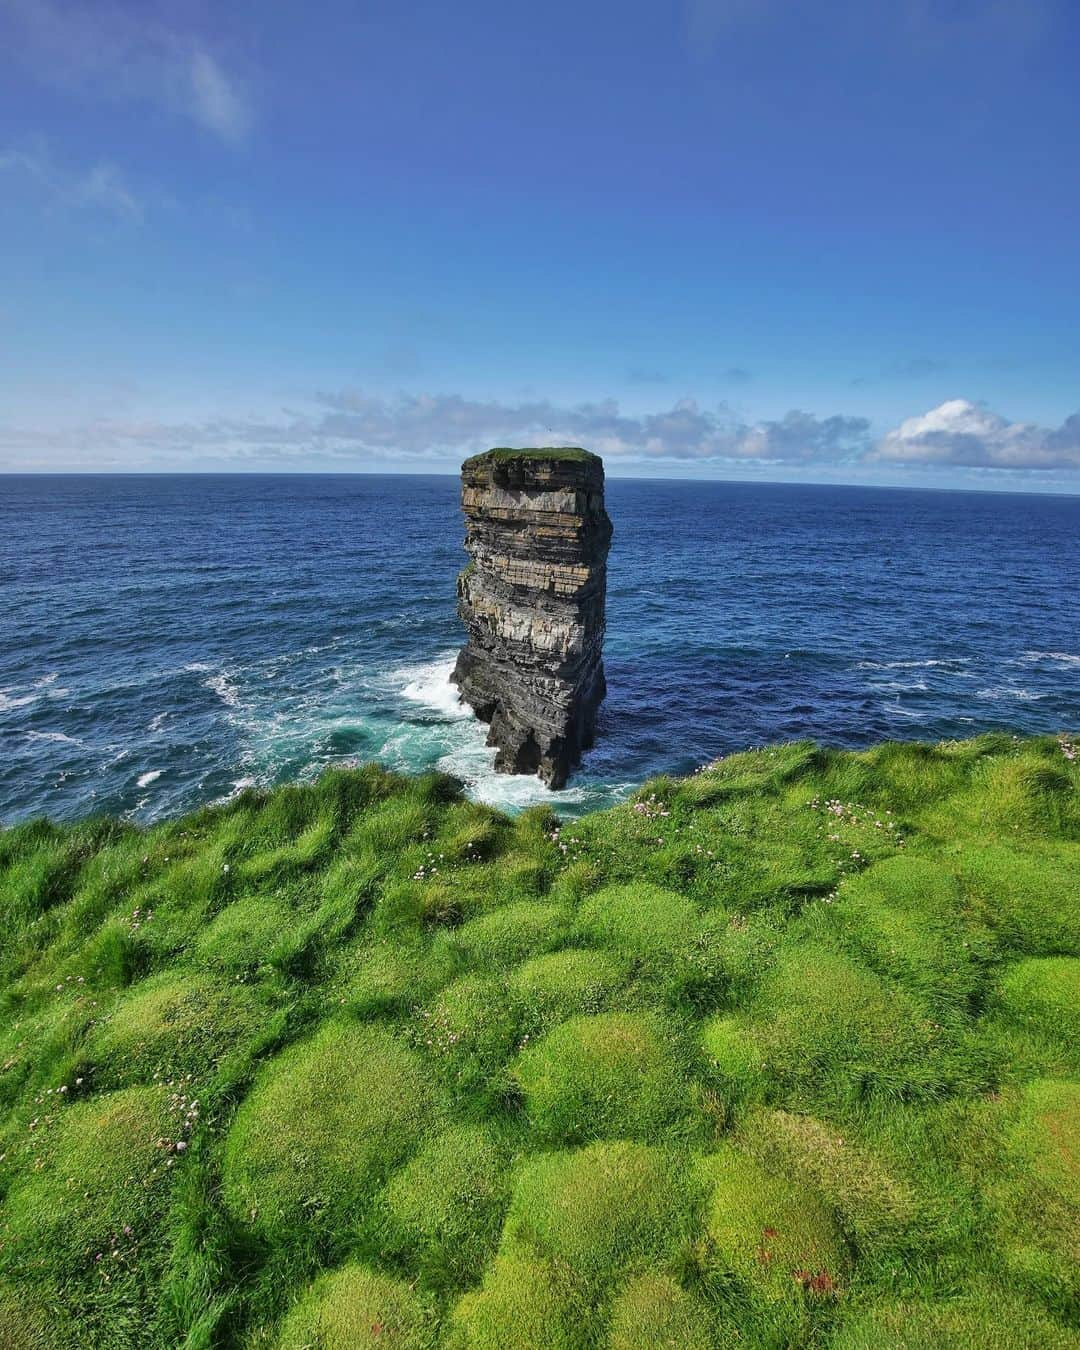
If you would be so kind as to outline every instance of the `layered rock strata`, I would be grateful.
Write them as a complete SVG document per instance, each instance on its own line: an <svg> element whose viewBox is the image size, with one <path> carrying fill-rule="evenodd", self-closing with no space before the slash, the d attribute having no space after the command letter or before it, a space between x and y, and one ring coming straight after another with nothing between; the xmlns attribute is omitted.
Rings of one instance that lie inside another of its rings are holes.
<svg viewBox="0 0 1080 1350"><path fill-rule="evenodd" d="M554 789L564 786L571 769L594 739L597 710L606 692L602 656L605 621L606 563L612 527L604 506L604 469L600 457L580 449L495 450L467 459L462 468L462 506L467 526L465 546L472 559L458 578L458 611L469 635L451 676L465 700L490 727L487 744L495 746L497 771L536 774Z"/></svg>

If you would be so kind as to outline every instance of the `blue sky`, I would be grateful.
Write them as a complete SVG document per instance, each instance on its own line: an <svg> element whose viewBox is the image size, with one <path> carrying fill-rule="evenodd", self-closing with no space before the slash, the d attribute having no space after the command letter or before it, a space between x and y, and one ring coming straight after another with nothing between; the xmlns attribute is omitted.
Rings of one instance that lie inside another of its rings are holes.
<svg viewBox="0 0 1080 1350"><path fill-rule="evenodd" d="M602 452L612 473L1080 490L1080 6L1073 0L676 0L671 3L346 3L0 0L0 469L295 469L443 471L486 444L582 443Z"/></svg>

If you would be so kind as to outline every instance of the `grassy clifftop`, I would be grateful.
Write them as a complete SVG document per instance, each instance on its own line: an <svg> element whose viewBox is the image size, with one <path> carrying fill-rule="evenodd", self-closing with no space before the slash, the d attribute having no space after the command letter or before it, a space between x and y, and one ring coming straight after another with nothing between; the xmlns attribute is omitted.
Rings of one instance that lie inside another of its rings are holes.
<svg viewBox="0 0 1080 1350"><path fill-rule="evenodd" d="M1080 763L1069 741L998 738L832 754L802 743L730 757L683 781L654 780L626 806L564 825L544 809L511 820L463 799L440 777L403 781L371 767L237 801L144 831L110 821L60 829L39 821L0 833L0 1346L491 1347L1021 1347L1077 1345L1080 1184Z"/></svg>

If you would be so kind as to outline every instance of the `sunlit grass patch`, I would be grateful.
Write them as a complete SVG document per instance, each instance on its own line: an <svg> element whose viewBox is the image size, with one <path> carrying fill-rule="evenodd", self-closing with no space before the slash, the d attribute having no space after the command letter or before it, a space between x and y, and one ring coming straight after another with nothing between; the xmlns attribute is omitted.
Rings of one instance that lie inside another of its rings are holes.
<svg viewBox="0 0 1080 1350"><path fill-rule="evenodd" d="M911 993L887 982L853 960L822 945L806 943L786 948L761 986L754 1005L758 1020L752 1031L759 1043L774 1102L812 1110L817 1106L852 1106L870 1094L893 1099L932 1098L979 1077L980 1066L967 1058L966 1049L956 1029L943 1025Z"/></svg>
<svg viewBox="0 0 1080 1350"><path fill-rule="evenodd" d="M884 860L860 875L847 879L834 895L808 909L803 928L846 950L856 959L903 986L931 1006L943 1011L964 1012L984 987L987 969L997 953L988 930L968 920L962 911L959 890L951 873L938 862L906 854Z"/></svg>
<svg viewBox="0 0 1080 1350"><path fill-rule="evenodd" d="M310 869L326 859L336 836L336 822L332 814L327 813L314 821L293 841L257 853L238 862L237 869L240 879L247 881L263 882L284 877L292 873Z"/></svg>
<svg viewBox="0 0 1080 1350"><path fill-rule="evenodd" d="M294 932L304 913L288 894L268 894L249 892L230 903L200 932L194 944L193 955L201 964L232 971L251 969L273 961L283 953L291 949Z"/></svg>
<svg viewBox="0 0 1080 1350"><path fill-rule="evenodd" d="M671 1028L651 1013L615 1012L573 1018L555 1027L521 1053L511 1071L522 1090L531 1125L540 1141L572 1143L599 1137L652 1138L688 1108L687 1092Z"/></svg>
<svg viewBox="0 0 1080 1350"><path fill-rule="evenodd" d="M508 986L512 998L522 1010L524 1020L531 1026L543 1027L576 1014L596 1013L604 1010L626 981L629 965L613 953L576 948L538 956L524 962L508 975Z"/></svg>
<svg viewBox="0 0 1080 1350"><path fill-rule="evenodd" d="M1066 1079L1041 1079L1030 1084L1021 1095L1016 1119L1006 1133L1001 1172L991 1180L990 1189L1005 1266L1020 1283L1027 1286L1061 1315L1080 1317L1080 1083Z"/></svg>
<svg viewBox="0 0 1080 1350"><path fill-rule="evenodd" d="M424 1129L432 1122L432 1097L420 1059L387 1030L331 1020L309 1038L285 1050L264 1069L239 1110L225 1143L222 1165L222 1194L229 1211L267 1238L286 1242L314 1235L342 1236L359 1217L364 1203L392 1170L415 1148Z"/></svg>
<svg viewBox="0 0 1080 1350"><path fill-rule="evenodd" d="M457 1099L466 1106L468 1094L476 1094L476 1105L486 1105L503 1093L508 1085L505 1067L515 1046L518 1022L501 981L485 975L467 975L452 982L424 1007L417 1010L412 1021L414 1038Z"/></svg>
<svg viewBox="0 0 1080 1350"><path fill-rule="evenodd" d="M531 955L537 955L558 946L566 935L568 916L566 907L554 902L524 901L500 907L466 922L455 931L455 944L467 962L481 968L514 965Z"/></svg>
<svg viewBox="0 0 1080 1350"><path fill-rule="evenodd" d="M710 1018L701 1028L701 1046L710 1083L719 1094L727 1113L732 1113L740 1108L763 1100L768 1087L761 1046L742 1017L735 1015L723 1015Z"/></svg>
<svg viewBox="0 0 1080 1350"><path fill-rule="evenodd" d="M698 906L681 895L649 884L641 884L605 888L583 902L577 915L576 928L581 936L647 963L669 960L687 941L699 918Z"/></svg>
<svg viewBox="0 0 1080 1350"><path fill-rule="evenodd" d="M576 1279L596 1289L611 1278L659 1267L685 1250L693 1227L696 1189L688 1177L685 1159L664 1149L626 1141L596 1142L580 1149L536 1155L525 1164L518 1176L504 1230L504 1247L507 1252L527 1251L568 1269Z"/></svg>
<svg viewBox="0 0 1080 1350"><path fill-rule="evenodd" d="M797 1344L815 1308L834 1299L848 1281L848 1259L844 1243L826 1204L811 1186L797 1184L774 1173L728 1143L699 1163L699 1174L709 1188L699 1260L707 1278L750 1344Z"/></svg>
<svg viewBox="0 0 1080 1350"><path fill-rule="evenodd" d="M862 1252L895 1242L920 1219L918 1196L910 1184L867 1144L815 1117L778 1110L762 1110L749 1115L739 1133L743 1145L771 1174L784 1176L815 1191L834 1212L842 1232Z"/></svg>
<svg viewBox="0 0 1080 1350"><path fill-rule="evenodd" d="M982 921L1017 953L1037 956L1067 955L1080 957L1080 845L1060 845L1033 853L995 843L964 848L956 857L955 865L968 900Z"/></svg>
<svg viewBox="0 0 1080 1350"><path fill-rule="evenodd" d="M370 1016L404 1010L430 997L450 981L458 971L458 955L442 934L431 941L419 936L413 941L394 942L385 937L367 938L350 949L341 960L333 992L339 1004L361 1016Z"/></svg>
<svg viewBox="0 0 1080 1350"><path fill-rule="evenodd" d="M42 1304L32 1300L26 1287L8 1286L0 1280L0 1345L6 1350L55 1350L62 1342L56 1326L56 1320Z"/></svg>
<svg viewBox="0 0 1080 1350"><path fill-rule="evenodd" d="M933 1302L905 1301L884 1301L865 1307L852 1309L829 1342L830 1350L1037 1350L1069 1350L1077 1344L1076 1333L1060 1325L1035 1306L993 1290L978 1290Z"/></svg>
<svg viewBox="0 0 1080 1350"><path fill-rule="evenodd" d="M365 1347L393 1346L396 1350L424 1350L434 1344L434 1323L431 1310L406 1282L352 1263L317 1280L284 1320L273 1350L361 1350Z"/></svg>
<svg viewBox="0 0 1080 1350"><path fill-rule="evenodd" d="M437 1285L469 1284L490 1258L496 1248L509 1189L507 1144L488 1128L461 1124L440 1133L424 1144L414 1158L393 1176L386 1190L386 1204L390 1216L392 1242L418 1264L426 1282Z"/></svg>
<svg viewBox="0 0 1080 1350"><path fill-rule="evenodd" d="M143 982L130 990L95 1030L86 1047L86 1055L96 1071L96 1083L114 1085L191 1075L201 1078L208 1074L228 1051L253 1034L267 1014L251 990L235 984L223 984L201 975L164 973Z"/></svg>
<svg viewBox="0 0 1080 1350"><path fill-rule="evenodd" d="M647 1272L630 1280L616 1297L611 1308L607 1344L608 1350L641 1350L645 1347L676 1347L680 1350L713 1350L715 1345L732 1346L736 1344L734 1329L717 1328L717 1314L707 1309L670 1276L659 1272Z"/></svg>
<svg viewBox="0 0 1080 1350"><path fill-rule="evenodd" d="M163 1087L138 1087L99 1096L42 1114L22 1147L29 1164L9 1191L0 1220L0 1267L15 1266L25 1273L43 1268L54 1273L85 1275L103 1261L113 1262L119 1272L129 1263L138 1244L148 1239L150 1224L167 1202L170 1171L187 1146L183 1115L176 1098Z"/></svg>
<svg viewBox="0 0 1080 1350"><path fill-rule="evenodd" d="M480 1287L462 1297L454 1309L446 1343L455 1350L544 1350L578 1350L582 1343L579 1315L575 1312L565 1286L548 1263L520 1254L512 1253L499 1256L487 1269Z"/></svg>
<svg viewBox="0 0 1080 1350"><path fill-rule="evenodd" d="M1074 1071L1080 1071L1080 959L1068 957L1030 958L1019 962L1005 972L1000 982L999 997L1004 1014L1011 1022L1046 1039Z"/></svg>

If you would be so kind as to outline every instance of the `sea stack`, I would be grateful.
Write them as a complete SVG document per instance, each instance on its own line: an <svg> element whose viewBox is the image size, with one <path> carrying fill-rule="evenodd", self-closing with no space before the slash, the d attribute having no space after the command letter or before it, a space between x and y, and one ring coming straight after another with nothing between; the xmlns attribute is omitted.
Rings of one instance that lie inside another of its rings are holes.
<svg viewBox="0 0 1080 1350"><path fill-rule="evenodd" d="M601 457L579 448L499 449L472 457L462 465L462 505L467 527L465 547L472 559L458 578L458 611L469 635L451 676L463 698L490 727L487 743L496 747L495 769L502 772L536 774L552 788L563 788L571 769L594 740L597 710L606 692L602 655L605 620L606 562L613 527L604 506L604 472Z"/></svg>

